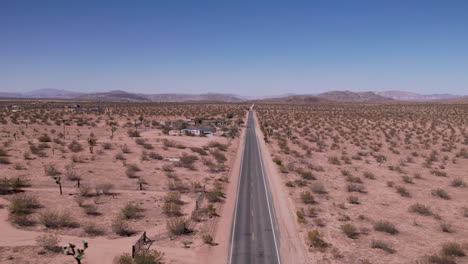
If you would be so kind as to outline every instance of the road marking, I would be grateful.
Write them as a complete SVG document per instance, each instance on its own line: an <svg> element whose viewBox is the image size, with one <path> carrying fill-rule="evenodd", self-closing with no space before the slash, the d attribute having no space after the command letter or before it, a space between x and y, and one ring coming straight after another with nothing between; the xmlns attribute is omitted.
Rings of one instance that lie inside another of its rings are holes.
<svg viewBox="0 0 468 264"><path fill-rule="evenodd" d="M236 221L237 211L239 196L239 191L241 183L242 177L242 172L244 155L246 151L247 133L249 114L248 116L247 123L247 127L244 134L244 147L243 152L241 158L241 163L239 172L238 187L237 185L236 198L235 209L233 221L233 227L231 231L232 236L231 239L231 245L229 259L228 263L232 263L232 258L234 242L235 233L236 225Z"/></svg>
<svg viewBox="0 0 468 264"><path fill-rule="evenodd" d="M251 212L252 218L254 215L253 208L252 210L251 208Z"/></svg>
<svg viewBox="0 0 468 264"><path fill-rule="evenodd" d="M267 182L266 182L264 173L263 162L261 154L260 155L261 152L259 144L259 141L257 137L257 134L255 134L257 145L259 157L260 158L261 170L264 183L265 193L266 196L268 209L270 220L271 225L274 239L275 247L277 255L278 264L281 264L277 242L275 231L275 229L273 223L270 205L270 201L268 195L268 191L266 186Z"/></svg>
<svg viewBox="0 0 468 264"><path fill-rule="evenodd" d="M253 231L252 233L252 241L256 240L255 239L255 235Z"/></svg>

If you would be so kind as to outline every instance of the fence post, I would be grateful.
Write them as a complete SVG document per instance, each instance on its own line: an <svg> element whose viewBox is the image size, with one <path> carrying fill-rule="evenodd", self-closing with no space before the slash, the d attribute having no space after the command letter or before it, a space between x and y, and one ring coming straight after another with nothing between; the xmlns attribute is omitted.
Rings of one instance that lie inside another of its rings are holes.
<svg viewBox="0 0 468 264"><path fill-rule="evenodd" d="M132 258L136 257L135 256L135 245L132 245Z"/></svg>

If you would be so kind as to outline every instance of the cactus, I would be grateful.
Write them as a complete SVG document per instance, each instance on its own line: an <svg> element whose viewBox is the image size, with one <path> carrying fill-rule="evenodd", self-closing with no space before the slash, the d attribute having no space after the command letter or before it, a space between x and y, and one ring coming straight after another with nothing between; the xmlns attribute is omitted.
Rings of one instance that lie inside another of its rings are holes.
<svg viewBox="0 0 468 264"><path fill-rule="evenodd" d="M74 244L70 243L67 245L63 247L63 250L64 254L68 255L73 256L77 263L80 264L81 264L81 260L83 259L85 255L84 252L88 247L88 242L84 241L83 242L83 247L82 249L76 248L76 246Z"/></svg>

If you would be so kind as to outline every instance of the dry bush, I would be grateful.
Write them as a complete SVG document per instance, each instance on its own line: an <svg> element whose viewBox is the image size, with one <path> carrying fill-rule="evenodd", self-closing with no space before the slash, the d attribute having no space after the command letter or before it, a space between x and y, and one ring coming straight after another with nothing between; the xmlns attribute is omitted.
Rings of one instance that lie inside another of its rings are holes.
<svg viewBox="0 0 468 264"><path fill-rule="evenodd" d="M438 188L433 190L432 189L431 194L434 196L436 196L441 198L447 200L451 199L450 195L444 190L442 188Z"/></svg>
<svg viewBox="0 0 468 264"><path fill-rule="evenodd" d="M309 242L311 245L311 246L320 250L322 250L329 246L328 245L325 241L324 242L323 236L318 229L314 229L314 230L308 232L308 236Z"/></svg>
<svg viewBox="0 0 468 264"><path fill-rule="evenodd" d="M68 145L68 149L73 152L79 152L83 150L83 147L82 146L78 141L74 140Z"/></svg>
<svg viewBox="0 0 468 264"><path fill-rule="evenodd" d="M307 191L303 191L305 192L302 192L300 196L301 200L304 204L311 204L315 203L315 201L314 197L311 192Z"/></svg>
<svg viewBox="0 0 468 264"><path fill-rule="evenodd" d="M359 232L357 228L354 225L350 224L344 224L346 225L342 225L341 228L343 232L348 238L355 239L359 237Z"/></svg>
<svg viewBox="0 0 468 264"><path fill-rule="evenodd" d="M124 219L134 219L139 218L141 217L140 213L144 210L139 207L138 206L131 203L127 203L121 210L121 214Z"/></svg>
<svg viewBox="0 0 468 264"><path fill-rule="evenodd" d="M392 246L391 246L386 242L379 240L373 240L370 247L375 248L381 249L391 254L393 254L397 251L395 250L394 250Z"/></svg>
<svg viewBox="0 0 468 264"><path fill-rule="evenodd" d="M462 257L466 255L461 244L456 242L447 242L442 245L441 253L446 256Z"/></svg>
<svg viewBox="0 0 468 264"><path fill-rule="evenodd" d="M394 235L399 233L399 232L393 223L392 223L388 221L376 221L373 226L376 231L378 231L388 233Z"/></svg>
<svg viewBox="0 0 468 264"><path fill-rule="evenodd" d="M83 227L84 232L88 235L93 236L99 236L104 234L104 230L100 227L98 226L93 222L87 222L82 225Z"/></svg>
<svg viewBox="0 0 468 264"><path fill-rule="evenodd" d="M166 226L168 231L173 235L181 235L186 234L192 232L189 227L188 225L188 221L181 217L177 217L179 218L172 218L168 219Z"/></svg>
<svg viewBox="0 0 468 264"><path fill-rule="evenodd" d="M425 205L418 203L417 203L410 206L409 211L412 212L420 214L420 215L429 216L433 214L429 207Z"/></svg>
<svg viewBox="0 0 468 264"><path fill-rule="evenodd" d="M61 228L75 228L79 226L77 222L71 217L69 213L63 212L64 213L60 213L53 211L48 211L41 213L39 216L39 222L43 224L46 228L50 228L54 229Z"/></svg>
<svg viewBox="0 0 468 264"><path fill-rule="evenodd" d="M36 238L36 243L41 247L49 251L56 252L60 252L61 250L61 246L59 246L60 241L60 237L59 239L58 235L51 233L46 233L42 235L41 235Z"/></svg>
<svg viewBox="0 0 468 264"><path fill-rule="evenodd" d="M134 230L130 228L129 224L120 216L116 216L112 221L111 227L112 231L121 236L130 236L136 233L135 232Z"/></svg>

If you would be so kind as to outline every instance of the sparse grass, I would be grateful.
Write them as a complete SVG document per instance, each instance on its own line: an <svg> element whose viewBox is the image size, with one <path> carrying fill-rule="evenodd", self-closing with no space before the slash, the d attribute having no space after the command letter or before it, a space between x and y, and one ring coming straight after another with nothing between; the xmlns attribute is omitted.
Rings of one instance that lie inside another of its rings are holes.
<svg viewBox="0 0 468 264"><path fill-rule="evenodd" d="M465 187L467 186L466 182L461 179L462 178L456 178L458 179L453 179L451 183L451 186L454 187Z"/></svg>
<svg viewBox="0 0 468 264"><path fill-rule="evenodd" d="M417 203L410 206L409 211L412 212L420 214L420 215L429 216L433 214L429 207L425 205L418 203Z"/></svg>
<svg viewBox="0 0 468 264"><path fill-rule="evenodd" d="M43 224L46 228L50 228L54 229L61 228L74 228L78 227L78 223L72 218L70 214L65 212L61 213L59 213L55 211L48 211L41 213L39 216L39 222Z"/></svg>
<svg viewBox="0 0 468 264"><path fill-rule="evenodd" d="M140 213L143 211L140 207L131 203L127 203L121 210L121 214L124 219L135 219L141 217Z"/></svg>
<svg viewBox="0 0 468 264"><path fill-rule="evenodd" d="M366 193L365 187L363 185L357 184L351 183L353 184L348 184L347 187L347 191L349 192L353 192Z"/></svg>
<svg viewBox="0 0 468 264"><path fill-rule="evenodd" d="M391 254L394 254L396 251L393 247L386 242L379 240L373 240L371 244L371 248L376 248L381 249Z"/></svg>
<svg viewBox="0 0 468 264"><path fill-rule="evenodd" d="M450 195L444 190L442 188L438 188L433 190L432 189L431 194L434 196L436 196L441 198L447 200L451 199Z"/></svg>
<svg viewBox="0 0 468 264"><path fill-rule="evenodd" d="M384 232L390 234L394 235L399 233L399 232L393 223L390 223L392 222L381 220L383 221L379 221L375 222L373 226L376 231Z"/></svg>
<svg viewBox="0 0 468 264"><path fill-rule="evenodd" d="M466 255L463 249L462 245L456 242L447 242L442 245L441 253L446 256L462 257Z"/></svg>
<svg viewBox="0 0 468 264"><path fill-rule="evenodd" d="M344 234L349 238L353 239L357 239L359 236L359 232L357 228L353 225L351 224L344 224L346 225L342 225L341 228Z"/></svg>
<svg viewBox="0 0 468 264"><path fill-rule="evenodd" d="M403 197L411 197L411 194L410 193L405 187L401 186L396 186L395 188L396 192L402 196Z"/></svg>
<svg viewBox="0 0 468 264"><path fill-rule="evenodd" d="M181 217L177 217L179 218L170 218L167 222L166 226L168 231L173 235L181 235L186 234L192 232L189 227L188 224L187 220Z"/></svg>
<svg viewBox="0 0 468 264"><path fill-rule="evenodd" d="M314 230L308 232L308 237L310 245L313 247L321 250L327 247L329 245L324 241L323 236L318 229L314 229Z"/></svg>
<svg viewBox="0 0 468 264"><path fill-rule="evenodd" d="M304 204L313 204L315 201L314 197L311 192L307 191L303 191L305 192L302 192L300 196L301 200Z"/></svg>
<svg viewBox="0 0 468 264"><path fill-rule="evenodd" d="M46 233L42 235L41 235L36 238L36 242L38 245L46 250L54 252L59 252L61 251L61 247L59 245L60 241L60 237L59 239L58 235L51 233Z"/></svg>

